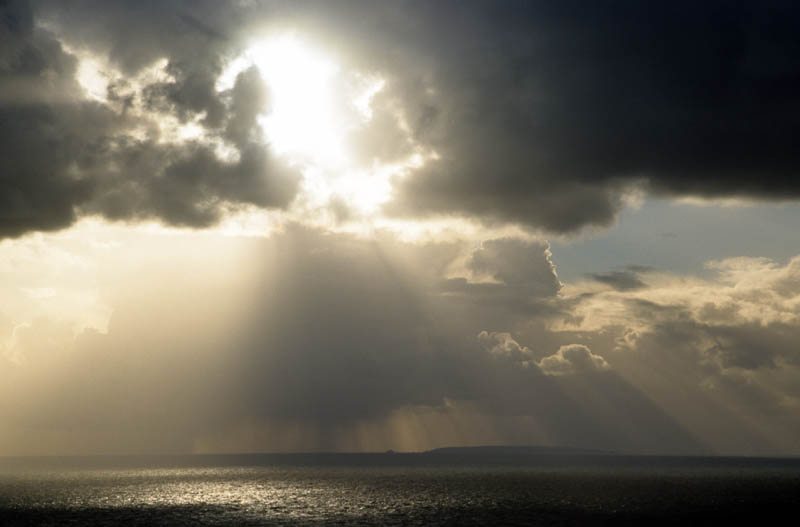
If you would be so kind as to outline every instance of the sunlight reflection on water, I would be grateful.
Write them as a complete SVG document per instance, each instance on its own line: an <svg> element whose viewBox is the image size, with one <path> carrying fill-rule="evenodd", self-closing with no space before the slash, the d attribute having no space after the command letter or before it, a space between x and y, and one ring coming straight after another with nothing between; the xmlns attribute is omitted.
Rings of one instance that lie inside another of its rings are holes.
<svg viewBox="0 0 800 527"><path fill-rule="evenodd" d="M78 469L0 471L0 512L14 525L54 525L68 523L104 525L173 525L177 524L248 525L283 523L466 524L543 522L558 525L595 520L664 518L677 514L705 515L734 514L738 508L769 502L775 509L792 504L800 489L800 475L797 470L761 469L646 470L641 468L626 470L592 467L562 469L513 467L390 467L256 466L248 467L162 468L82 470Z"/></svg>

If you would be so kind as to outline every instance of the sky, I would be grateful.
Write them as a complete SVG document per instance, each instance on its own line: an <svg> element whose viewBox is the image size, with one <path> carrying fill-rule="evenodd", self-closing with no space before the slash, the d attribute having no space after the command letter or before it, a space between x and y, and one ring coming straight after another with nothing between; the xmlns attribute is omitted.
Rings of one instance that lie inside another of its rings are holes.
<svg viewBox="0 0 800 527"><path fill-rule="evenodd" d="M800 9L791 2L282 1L3 1L0 8L0 455L418 450L463 445L556 445L645 454L800 455L800 152L793 139L800 126Z"/></svg>

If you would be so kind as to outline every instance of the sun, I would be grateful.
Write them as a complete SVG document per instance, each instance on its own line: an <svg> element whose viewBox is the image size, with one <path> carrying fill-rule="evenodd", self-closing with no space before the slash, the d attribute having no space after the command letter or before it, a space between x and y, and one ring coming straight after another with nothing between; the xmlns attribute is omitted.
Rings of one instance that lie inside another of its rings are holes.
<svg viewBox="0 0 800 527"><path fill-rule="evenodd" d="M347 101L337 100L337 86L340 82L340 69L333 61L315 52L296 37L288 35L256 42L247 51L269 88L271 112L259 118L263 128L275 152L302 163L326 165L330 167L343 164L347 161L343 139L348 130L355 124L345 110Z"/></svg>
<svg viewBox="0 0 800 527"><path fill-rule="evenodd" d="M334 56L321 47L316 47L293 32L252 40L242 55L233 60L217 82L217 91L223 91L232 87L239 72L253 66L257 67L269 93L268 109L257 117L270 150L300 171L303 178L301 186L302 199L296 200L306 208L332 210L342 204L362 217L373 216L390 197L392 188L391 181L403 172L419 165L420 155L415 153L406 160L386 162L374 160L365 165L363 159L356 161L347 148L353 144L353 133L368 125L373 115L372 100L385 88L385 80L379 76L343 68Z"/></svg>

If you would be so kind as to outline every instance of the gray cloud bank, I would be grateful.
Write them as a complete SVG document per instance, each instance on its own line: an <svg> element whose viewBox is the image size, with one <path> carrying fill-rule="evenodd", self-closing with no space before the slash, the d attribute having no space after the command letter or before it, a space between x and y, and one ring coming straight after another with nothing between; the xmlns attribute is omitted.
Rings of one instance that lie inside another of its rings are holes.
<svg viewBox="0 0 800 527"><path fill-rule="evenodd" d="M357 157L391 162L416 143L436 152L439 157L397 182L395 197L385 210L396 215L465 215L491 222L513 222L555 232L570 232L588 225L608 225L633 190L671 196L738 197L748 199L797 199L798 154L792 139L798 124L800 10L791 3L671 2L667 3L615 2L601 6L578 2L320 2L33 2L10 0L0 5L0 112L3 173L0 183L0 236L16 236L32 230L52 230L70 225L78 214L100 214L115 221L154 218L176 225L207 226L237 207L286 208L296 194L299 175L272 158L255 125L254 113L270 105L263 83L244 72L233 89L220 94L213 87L226 62L238 53L246 39L267 27L292 28L341 53L347 67L383 76L388 82L374 102L374 119L353 141ZM75 80L77 59L61 45L67 42L108 58L126 77L110 86L107 105L85 99ZM200 141L166 142L153 123L164 116L199 124L210 141L224 141L239 153L237 160L221 160L210 143ZM133 100L129 81L158 59L166 59L170 80L150 81Z"/></svg>

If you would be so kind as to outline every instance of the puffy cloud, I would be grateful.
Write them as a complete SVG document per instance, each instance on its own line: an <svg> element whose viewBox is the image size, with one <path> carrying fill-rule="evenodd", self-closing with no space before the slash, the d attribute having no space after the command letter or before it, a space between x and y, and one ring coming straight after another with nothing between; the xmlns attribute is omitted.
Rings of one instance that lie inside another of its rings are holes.
<svg viewBox="0 0 800 527"><path fill-rule="evenodd" d="M488 352L497 356L505 357L512 361L522 363L527 365L534 354L528 347L520 345L508 332L493 332L481 331L478 335L478 339Z"/></svg>
<svg viewBox="0 0 800 527"><path fill-rule="evenodd" d="M609 369L608 363L600 356L592 353L590 349L586 346L581 344L572 344L561 346L556 353L542 359L538 364L542 371L549 375L564 375L600 371Z"/></svg>
<svg viewBox="0 0 800 527"><path fill-rule="evenodd" d="M556 353L546 356L541 352L537 353L517 342L509 332L493 332L481 331L478 335L478 339L486 350L493 356L518 364L523 367L537 369L546 375L557 376L604 371L611 368L603 357L592 353L588 347L582 344L561 345Z"/></svg>

